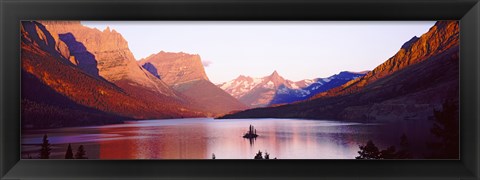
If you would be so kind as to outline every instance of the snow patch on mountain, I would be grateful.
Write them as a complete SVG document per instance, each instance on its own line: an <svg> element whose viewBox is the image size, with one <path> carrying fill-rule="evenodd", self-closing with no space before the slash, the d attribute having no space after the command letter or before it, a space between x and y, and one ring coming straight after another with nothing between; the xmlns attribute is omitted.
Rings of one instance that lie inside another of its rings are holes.
<svg viewBox="0 0 480 180"><path fill-rule="evenodd" d="M244 103L253 107L260 107L274 104L295 102L296 101L306 99L316 94L344 84L345 83L353 79L364 76L366 73L354 73L345 71L327 78L307 79L295 82L290 80L285 79L278 74L275 70L271 75L260 78L254 78L242 75L231 81L230 81L216 85Z"/></svg>
<svg viewBox="0 0 480 180"><path fill-rule="evenodd" d="M336 87L340 86L346 83L351 80L364 76L368 71L363 72L359 73L344 71L338 74L331 76L327 78L318 78L312 81L308 81L310 83L306 87L300 88L291 88L294 86L288 87L285 86L278 89L275 96L272 100L270 104L281 104L290 103L298 101L305 100L321 92L324 92ZM306 80L303 82L307 82Z"/></svg>

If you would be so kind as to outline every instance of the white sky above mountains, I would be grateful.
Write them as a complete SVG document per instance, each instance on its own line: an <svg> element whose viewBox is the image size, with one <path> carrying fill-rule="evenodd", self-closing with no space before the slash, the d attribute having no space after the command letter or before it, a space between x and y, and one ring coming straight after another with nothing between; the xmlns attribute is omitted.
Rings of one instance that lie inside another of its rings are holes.
<svg viewBox="0 0 480 180"><path fill-rule="evenodd" d="M288 22L246 21L154 21L82 21L82 25L103 30L108 26L120 33L128 41L129 47L137 60L161 51L172 52L182 52L200 55L209 79L214 83L229 81L241 75L256 77L261 77L269 75L275 70L284 78L295 81L330 76L341 71L358 71L371 70L395 54L403 44L414 36L420 36L434 25L435 21L314 21L304 22L292 21Z"/></svg>

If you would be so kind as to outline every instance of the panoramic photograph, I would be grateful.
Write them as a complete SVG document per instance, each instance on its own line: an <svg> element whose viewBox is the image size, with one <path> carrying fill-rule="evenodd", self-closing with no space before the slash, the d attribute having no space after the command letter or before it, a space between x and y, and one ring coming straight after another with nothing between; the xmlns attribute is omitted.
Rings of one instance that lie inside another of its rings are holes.
<svg viewBox="0 0 480 180"><path fill-rule="evenodd" d="M206 160L224 159L269 160L296 159L347 159L358 160L411 159L459 159L459 39L460 29L458 21L50 21L21 21L21 159L105 159L151 159L156 160L183 159Z"/></svg>

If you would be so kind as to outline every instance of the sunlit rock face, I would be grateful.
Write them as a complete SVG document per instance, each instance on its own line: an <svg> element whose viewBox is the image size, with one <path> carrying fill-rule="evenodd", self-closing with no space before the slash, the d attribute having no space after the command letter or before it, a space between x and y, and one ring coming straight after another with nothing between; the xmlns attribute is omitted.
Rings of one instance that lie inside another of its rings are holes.
<svg viewBox="0 0 480 180"><path fill-rule="evenodd" d="M177 91L186 96L194 102L201 105L201 106L205 111L210 112L209 116L216 116L236 111L242 110L248 107L210 82L206 74L202 63L201 58L198 54L176 53L162 51L139 61L138 63L151 74L164 82Z"/></svg>
<svg viewBox="0 0 480 180"><path fill-rule="evenodd" d="M402 45L400 49L396 54L367 74L363 77L350 82L340 87L326 93L321 93L314 97L315 98L326 96L335 96L355 92L371 83L390 75L409 66L429 59L445 52L459 45L459 25L458 21L438 21L431 29L420 37L414 37Z"/></svg>
<svg viewBox="0 0 480 180"><path fill-rule="evenodd" d="M135 60L126 56L121 59L108 58L99 54L118 54L122 52L113 50L112 52L90 50L81 42L72 39L76 36L71 32L66 32L62 35L51 31L53 26L47 27L39 22L31 21L23 21L21 28L22 94L22 117L26 126L33 128L47 128L69 126L80 126L100 124L118 123L126 119L158 119L184 117L204 117L207 113L201 110L185 96L177 92L136 64ZM114 60L125 62L132 60L133 64L119 64L114 68L95 68L99 63ZM76 27L73 31L83 27L77 23L66 23L64 27L54 22L61 30L68 26ZM102 74L107 74L116 69L120 75L102 76ZM128 73L130 67L142 73ZM92 60L93 64L85 64L86 60ZM100 45L91 45L101 49ZM85 38L86 43L91 38ZM94 35L96 30L92 30ZM124 52L129 52L127 48Z"/></svg>
<svg viewBox="0 0 480 180"><path fill-rule="evenodd" d="M177 53L167 52L161 51L161 52L151 55L148 57L140 60L139 63L141 65L145 68L149 70L152 74L158 75L161 80L170 85L178 84L196 80L209 80L205 72L200 56L197 54L189 54L181 52Z"/></svg>
<svg viewBox="0 0 480 180"><path fill-rule="evenodd" d="M58 34L59 38L69 47L71 55L78 66L80 68L93 76L99 76L111 82L126 81L131 85L139 86L154 90L159 93L171 96L176 96L174 92L164 83L151 75L138 65L133 55L129 49L127 41L123 38L121 34L107 27L105 30L101 31L97 29L84 26L78 21L39 21L53 34Z"/></svg>

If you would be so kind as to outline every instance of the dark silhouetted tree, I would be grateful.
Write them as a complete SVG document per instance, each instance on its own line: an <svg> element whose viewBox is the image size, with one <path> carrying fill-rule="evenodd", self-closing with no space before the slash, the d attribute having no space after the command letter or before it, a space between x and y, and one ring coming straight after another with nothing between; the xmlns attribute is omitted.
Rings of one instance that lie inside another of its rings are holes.
<svg viewBox="0 0 480 180"><path fill-rule="evenodd" d="M46 133L43 137L43 140L41 146L40 155L40 159L49 159L50 152L51 150L50 145L47 134Z"/></svg>
<svg viewBox="0 0 480 180"><path fill-rule="evenodd" d="M254 159L263 159L263 156L261 151L260 151L255 155Z"/></svg>
<svg viewBox="0 0 480 180"><path fill-rule="evenodd" d="M450 101L445 101L442 106L442 110L438 111L434 109L434 124L431 130L431 132L434 136L438 138L438 141L428 143L429 148L432 149L432 155L428 158L444 159L442 158L453 159L459 158L459 121L458 106L454 102Z"/></svg>
<svg viewBox="0 0 480 180"><path fill-rule="evenodd" d="M396 150L395 146L391 146L386 149L380 151L370 139L365 146L360 146L359 156L356 157L356 159L407 159L412 158L409 148L409 144L407 138L405 134L403 134L400 139L400 147L401 147L400 151L396 151Z"/></svg>
<svg viewBox="0 0 480 180"><path fill-rule="evenodd" d="M216 157L214 153L212 153L212 159L216 159Z"/></svg>
<svg viewBox="0 0 480 180"><path fill-rule="evenodd" d="M269 157L269 153L265 152L264 160L265 159L271 159Z"/></svg>
<svg viewBox="0 0 480 180"><path fill-rule="evenodd" d="M65 155L65 159L74 159L72 150L71 145L72 144L69 144Z"/></svg>
<svg viewBox="0 0 480 180"><path fill-rule="evenodd" d="M86 159L88 158L84 155L86 155L86 151L84 149L83 145L80 145L79 148L78 148L76 153L75 156L76 159Z"/></svg>
<svg viewBox="0 0 480 180"><path fill-rule="evenodd" d="M380 157L379 158L380 153L378 147L376 147L374 143L370 140L369 140L365 146L359 146L360 150L361 151L358 151L359 156L355 157L357 159L379 159Z"/></svg>

